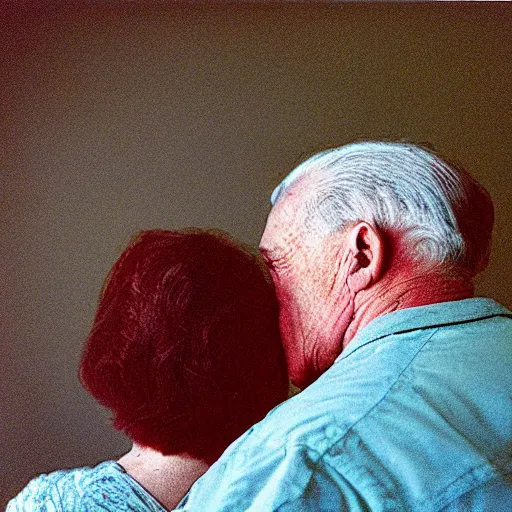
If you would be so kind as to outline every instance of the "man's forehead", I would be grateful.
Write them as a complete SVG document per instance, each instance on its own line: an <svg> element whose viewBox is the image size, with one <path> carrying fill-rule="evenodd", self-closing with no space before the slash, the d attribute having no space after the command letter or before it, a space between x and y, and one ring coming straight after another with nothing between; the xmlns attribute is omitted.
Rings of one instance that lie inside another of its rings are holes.
<svg viewBox="0 0 512 512"><path fill-rule="evenodd" d="M294 223L294 222L300 214L302 203L302 196L294 189L289 189L286 193L272 208L269 214L267 224L273 227L280 227L285 228Z"/></svg>
<svg viewBox="0 0 512 512"><path fill-rule="evenodd" d="M309 175L303 175L289 185L289 186L285 191L280 194L271 211L283 216L290 215L297 215L301 210L309 196L314 195L314 179Z"/></svg>
<svg viewBox="0 0 512 512"><path fill-rule="evenodd" d="M268 217L266 227L260 245L260 249L263 254L273 252L284 252L298 237L302 232L303 223L305 212L304 208L305 197L311 190L301 177L297 182L292 184L289 188L273 207Z"/></svg>
<svg viewBox="0 0 512 512"><path fill-rule="evenodd" d="M279 203L273 207L267 219L266 225L259 246L260 251L265 255L269 255L273 252L279 250L279 247L283 245L283 239L284 231L289 229L289 222L290 216L286 214L287 210L286 205Z"/></svg>

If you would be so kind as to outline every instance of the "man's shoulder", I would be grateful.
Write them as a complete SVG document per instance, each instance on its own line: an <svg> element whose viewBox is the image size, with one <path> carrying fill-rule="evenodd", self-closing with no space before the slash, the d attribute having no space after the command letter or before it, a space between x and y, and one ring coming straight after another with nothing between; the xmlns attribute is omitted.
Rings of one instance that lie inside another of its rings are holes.
<svg viewBox="0 0 512 512"><path fill-rule="evenodd" d="M435 305L436 310L451 309L454 314L441 315L435 310L432 319L422 317L429 308L415 308L414 319L374 333L346 357L342 355L322 376L305 390L273 409L264 419L233 445L233 453L242 459L253 452L276 453L275 458L282 456L286 447L301 446L322 452L343 439L348 433L389 414L416 415L418 410L433 410L439 413L447 400L451 400L450 407L454 410L464 409L468 402L462 399L463 394L476 408L487 409L489 393L504 400L512 390L512 352L510 348L512 333L512 313L491 299L470 299L472 300ZM418 391L429 397L429 401L418 400Z"/></svg>
<svg viewBox="0 0 512 512"><path fill-rule="evenodd" d="M362 339L357 349L338 359L332 367L304 391L276 408L228 449L220 460L193 488L184 510L199 510L197 504L206 503L216 510L289 510L307 510L329 507L338 510L357 510L361 503L371 504L371 510L438 510L451 501L492 479L498 465L503 471L511 459L502 460L510 441L505 425L510 424L512 411L507 405L512 387L511 355L501 357L512 323L494 308L487 316L484 301L447 305L458 313L450 318L439 311L444 305L431 309L427 319L423 308L396 316L392 328L386 325ZM491 375L497 376L494 383L487 378Z"/></svg>

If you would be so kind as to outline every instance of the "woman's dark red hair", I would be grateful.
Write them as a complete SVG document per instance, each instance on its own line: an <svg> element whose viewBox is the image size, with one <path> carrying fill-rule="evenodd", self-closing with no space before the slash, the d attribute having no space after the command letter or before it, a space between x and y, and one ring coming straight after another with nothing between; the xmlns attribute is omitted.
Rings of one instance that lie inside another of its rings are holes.
<svg viewBox="0 0 512 512"><path fill-rule="evenodd" d="M134 442L157 450L164 454L184 454L210 462L216 460L228 445L287 396L288 382L284 354L280 343L278 323L278 308L271 282L257 255L236 245L226 234L202 230L174 231L143 231L124 251L109 273L101 295L92 330L85 344L79 371L81 383L100 403L112 411L114 427L125 432Z"/></svg>

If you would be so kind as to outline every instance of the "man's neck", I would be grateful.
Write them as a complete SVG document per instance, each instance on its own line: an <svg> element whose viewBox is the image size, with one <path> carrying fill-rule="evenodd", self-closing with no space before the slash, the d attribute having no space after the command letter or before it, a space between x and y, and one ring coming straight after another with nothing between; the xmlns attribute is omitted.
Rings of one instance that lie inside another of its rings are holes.
<svg viewBox="0 0 512 512"><path fill-rule="evenodd" d="M205 473L209 466L203 461L183 456L173 455L165 456L155 450L134 444L132 450L119 459L118 463L125 469L128 474L144 487L148 491L168 510L175 508L196 480Z"/></svg>
<svg viewBox="0 0 512 512"><path fill-rule="evenodd" d="M372 287L368 292L359 293L355 300L355 312L351 323L344 336L343 345L343 350L359 331L373 320L378 317L397 310L438 303L465 299L473 296L474 291L471 281L464 279L446 277L439 273L426 274L416 273L410 273L405 277L384 280L379 286Z"/></svg>

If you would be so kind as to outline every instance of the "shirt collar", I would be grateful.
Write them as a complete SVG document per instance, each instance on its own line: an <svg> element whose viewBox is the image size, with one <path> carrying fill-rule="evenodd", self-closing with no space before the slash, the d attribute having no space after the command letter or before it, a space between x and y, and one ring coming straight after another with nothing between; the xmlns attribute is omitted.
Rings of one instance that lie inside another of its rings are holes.
<svg viewBox="0 0 512 512"><path fill-rule="evenodd" d="M417 307L408 308L388 313L373 320L354 337L343 352L338 357L336 361L343 359L362 346L389 335L397 334L414 330L466 322L501 315L512 317L512 312L491 298L471 298L457 301L446 302Z"/></svg>

